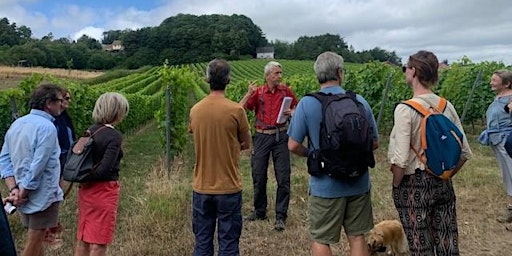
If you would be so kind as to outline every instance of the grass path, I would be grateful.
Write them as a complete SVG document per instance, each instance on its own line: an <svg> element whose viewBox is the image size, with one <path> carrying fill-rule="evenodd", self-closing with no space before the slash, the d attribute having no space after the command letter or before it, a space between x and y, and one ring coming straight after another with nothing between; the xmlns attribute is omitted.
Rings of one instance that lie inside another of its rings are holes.
<svg viewBox="0 0 512 256"><path fill-rule="evenodd" d="M188 144L182 156L177 157L174 163L173 170L169 175L163 166L161 158L163 150L160 145L156 124L152 122L136 132L125 135L124 148L125 154L121 168L121 197L115 241L109 248L109 255L124 256L153 255L169 255L173 256L192 255L194 239L191 229L191 173L193 166L193 154L192 143ZM495 221L495 216L502 211L505 199L500 173L491 150L476 143L476 135L469 135L469 140L475 156L453 180L456 191L461 255L509 255L512 250L512 233L505 230L503 226ZM308 177L304 160L293 156L292 161L291 199L286 231L282 232L272 230L274 218L275 181L272 166L269 167L269 184L268 189L270 220L244 224L240 244L241 254L245 256L290 255L309 255L309 237L307 226ZM376 151L377 167L371 170L372 184L372 199L375 221L397 218L391 197L390 186L391 178L386 161L387 138L383 136L381 147ZM55 250L48 250L46 255L72 255L76 230L76 189L61 207L61 221L66 228L63 247ZM241 159L241 165L243 181L243 214L249 213L252 207L252 190L248 152L243 152ZM17 216L9 217L19 251L24 243L25 232L21 229ZM347 255L347 240L342 236L342 241L332 247L335 255ZM0 186L3 193L6 186Z"/></svg>

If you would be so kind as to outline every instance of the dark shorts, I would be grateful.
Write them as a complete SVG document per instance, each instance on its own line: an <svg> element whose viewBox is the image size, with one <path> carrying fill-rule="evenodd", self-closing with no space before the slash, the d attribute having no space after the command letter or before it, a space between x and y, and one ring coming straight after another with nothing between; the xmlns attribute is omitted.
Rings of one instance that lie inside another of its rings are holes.
<svg viewBox="0 0 512 256"><path fill-rule="evenodd" d="M54 202L56 203L51 204L48 208L42 211L31 214L25 214L20 212L20 218L23 225L26 228L34 230L41 230L57 226L58 220L59 202Z"/></svg>
<svg viewBox="0 0 512 256"><path fill-rule="evenodd" d="M341 235L342 226L348 236L354 236L362 235L373 228L373 215L371 203L371 193L365 194L339 198L323 198L312 196L309 197L309 216L310 232L312 240L322 244L333 244L339 242Z"/></svg>

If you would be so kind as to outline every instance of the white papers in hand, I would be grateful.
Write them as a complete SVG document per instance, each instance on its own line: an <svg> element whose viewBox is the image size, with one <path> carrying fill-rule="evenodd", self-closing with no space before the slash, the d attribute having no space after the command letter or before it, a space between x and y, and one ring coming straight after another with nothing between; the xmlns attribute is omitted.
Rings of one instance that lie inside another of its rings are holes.
<svg viewBox="0 0 512 256"><path fill-rule="evenodd" d="M287 116L285 114L284 116L284 111L288 110L289 109L291 105L292 99L291 97L284 97L282 102L278 117L276 123L279 124L285 123L286 121Z"/></svg>

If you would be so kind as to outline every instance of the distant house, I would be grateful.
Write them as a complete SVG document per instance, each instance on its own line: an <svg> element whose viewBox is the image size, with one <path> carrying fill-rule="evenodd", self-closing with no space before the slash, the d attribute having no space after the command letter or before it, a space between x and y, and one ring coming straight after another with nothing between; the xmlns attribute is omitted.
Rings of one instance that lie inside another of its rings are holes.
<svg viewBox="0 0 512 256"><path fill-rule="evenodd" d="M17 65L19 66L17 67L32 67L32 63L28 60L19 60Z"/></svg>
<svg viewBox="0 0 512 256"><path fill-rule="evenodd" d="M450 68L450 67L447 60L444 61L439 63L439 65L438 69L446 69Z"/></svg>
<svg viewBox="0 0 512 256"><path fill-rule="evenodd" d="M256 49L257 59L274 59L274 47L260 47Z"/></svg>
<svg viewBox="0 0 512 256"><path fill-rule="evenodd" d="M102 49L106 51L122 51L124 50L124 46L122 44L121 40L115 40L111 43L113 44L108 44L102 45Z"/></svg>

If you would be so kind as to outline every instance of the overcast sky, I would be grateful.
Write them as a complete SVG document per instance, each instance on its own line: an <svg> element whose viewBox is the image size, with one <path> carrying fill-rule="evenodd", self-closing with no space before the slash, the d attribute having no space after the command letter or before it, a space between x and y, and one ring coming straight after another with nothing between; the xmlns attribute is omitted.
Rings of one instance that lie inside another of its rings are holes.
<svg viewBox="0 0 512 256"><path fill-rule="evenodd" d="M15 22L17 26L25 25L32 29L34 37L39 38L52 32L55 38L66 37L74 40L84 34L101 40L102 31L113 30L134 29L151 26L157 26L166 18L181 13L200 15L205 14L244 14L261 28L269 41L277 39L292 42L302 35L313 36L327 33L338 34L357 51L366 50L378 47L395 52L405 62L408 56L421 49L433 51L438 57L440 61L446 59L451 63L467 55L473 62L488 61L501 61L508 65L512 64L512 1L506 0L327 0L157 0L0 0L0 17L7 17L11 23Z"/></svg>

